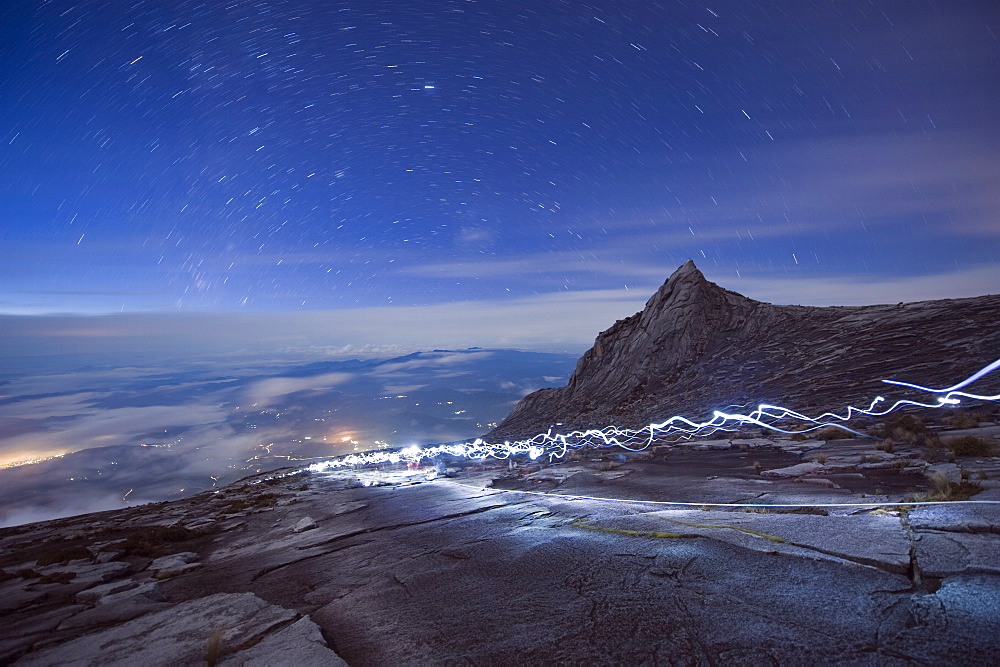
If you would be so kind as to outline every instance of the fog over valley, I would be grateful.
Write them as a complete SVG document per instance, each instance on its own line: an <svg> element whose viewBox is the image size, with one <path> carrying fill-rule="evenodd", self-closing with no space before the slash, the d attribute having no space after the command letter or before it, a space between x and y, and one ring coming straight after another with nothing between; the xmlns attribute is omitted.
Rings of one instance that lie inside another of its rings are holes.
<svg viewBox="0 0 1000 667"><path fill-rule="evenodd" d="M103 367L80 365L68 372L28 375L7 374L0 387L0 526L185 496L231 482L250 474L356 451L473 439L505 417L519 398L538 388L565 384L577 355L474 349L424 352L388 358L304 362L301 358L271 359L254 364L233 359L212 363L205 358L140 367Z"/></svg>

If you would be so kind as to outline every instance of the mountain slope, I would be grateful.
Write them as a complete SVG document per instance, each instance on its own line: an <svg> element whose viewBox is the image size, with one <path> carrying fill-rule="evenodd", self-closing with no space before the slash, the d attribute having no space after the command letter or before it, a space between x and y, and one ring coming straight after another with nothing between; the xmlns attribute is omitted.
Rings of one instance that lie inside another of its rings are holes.
<svg viewBox="0 0 1000 667"><path fill-rule="evenodd" d="M676 271L650 299L642 311L617 323L599 335L593 347L581 357L567 387L540 390L525 397L487 439L508 439L533 435L561 422L567 428L600 427L611 424L638 427L679 413L697 419L708 418L712 410L735 404L779 403L806 413L840 409L848 403L865 404L888 389L880 380L887 377L925 383L950 383L1000 356L1000 295L899 304L853 307L779 306L753 300L709 282L690 260Z"/></svg>

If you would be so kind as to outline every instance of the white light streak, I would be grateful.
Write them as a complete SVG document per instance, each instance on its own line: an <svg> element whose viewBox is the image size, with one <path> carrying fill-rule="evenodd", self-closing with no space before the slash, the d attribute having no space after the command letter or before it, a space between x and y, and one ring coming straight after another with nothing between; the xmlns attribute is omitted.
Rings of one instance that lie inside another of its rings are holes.
<svg viewBox="0 0 1000 667"><path fill-rule="evenodd" d="M747 414L714 410L710 420L697 422L680 415L636 429L607 426L603 428L556 433L552 429L528 439L489 444L480 438L464 443L419 447L414 445L399 451L377 451L353 454L311 465L308 469L317 472L343 467L406 463L410 464L444 455L480 460L489 458L506 459L523 454L534 460L547 453L550 460L564 457L569 451L599 447L619 447L628 451L641 451L658 442L664 443L711 435L719 431L732 432L747 424L784 434L805 433L833 424L860 437L872 437L847 427L844 423L858 415L881 417L905 406L936 409L958 405L962 398L984 401L999 401L1000 395L973 394L958 390L1000 368L1000 358L952 387L939 389L893 380L881 380L887 384L901 386L938 395L934 403L900 399L881 410L887 399L881 396L875 397L866 409L848 405L843 414L826 412L814 418L781 406L762 404ZM782 420L794 420L810 426L796 432L775 425Z"/></svg>

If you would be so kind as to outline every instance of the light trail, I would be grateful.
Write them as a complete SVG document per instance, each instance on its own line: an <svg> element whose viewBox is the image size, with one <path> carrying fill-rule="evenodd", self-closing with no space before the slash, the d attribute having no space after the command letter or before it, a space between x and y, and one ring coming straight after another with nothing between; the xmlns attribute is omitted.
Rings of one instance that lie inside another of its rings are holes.
<svg viewBox="0 0 1000 667"><path fill-rule="evenodd" d="M867 408L845 407L843 415L828 411L814 418L781 406L762 404L747 414L715 410L711 419L699 423L680 415L636 429L609 426L599 429L576 430L565 433L554 433L552 429L528 439L490 444L479 438L467 443L428 446L422 448L415 445L398 451L380 451L352 454L311 465L307 469L318 472L335 468L405 463L411 464L444 455L480 460L491 458L500 460L523 454L534 460L546 454L550 460L564 457L569 451L601 447L618 447L628 451L641 451L658 442L667 443L707 436L720 432L732 432L747 424L783 434L806 433L832 425L863 437L872 437L847 427L844 423L858 415L882 417L904 406L937 409L959 405L963 398L981 401L999 401L1000 395L973 394L960 390L1000 368L999 359L951 387L936 389L910 383L887 379L883 383L904 387L936 395L934 402L900 399L883 408L887 401L883 396L876 396ZM781 420L793 420L809 426L795 431L776 426Z"/></svg>

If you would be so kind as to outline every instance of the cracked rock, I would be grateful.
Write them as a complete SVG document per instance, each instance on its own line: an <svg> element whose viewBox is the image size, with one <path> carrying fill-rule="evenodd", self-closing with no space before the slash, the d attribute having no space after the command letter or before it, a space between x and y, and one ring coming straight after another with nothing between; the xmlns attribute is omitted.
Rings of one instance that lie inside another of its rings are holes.
<svg viewBox="0 0 1000 667"><path fill-rule="evenodd" d="M284 636L281 631L290 631L298 616L294 611L270 604L250 593L235 594L221 593L180 603L170 608L152 612L112 628L92 633L24 657L20 665L89 665L93 664L131 666L138 664L204 664L212 643L231 664L240 664L244 657L249 664L265 664L260 660L271 660L270 664L316 664L316 656L320 655L318 639L306 623ZM298 638L305 638L310 645L302 647L304 658L311 658L311 662L301 663L280 654L281 646ZM274 631L274 641L265 645L265 650L258 653L245 650L264 643ZM326 648L326 664L338 664L336 654Z"/></svg>
<svg viewBox="0 0 1000 667"><path fill-rule="evenodd" d="M335 667L348 665L337 654L328 648L317 625L307 617L303 617L287 627L271 634L251 648L234 654L220 661L219 665L253 667L269 667L280 664L301 666L318 665Z"/></svg>

